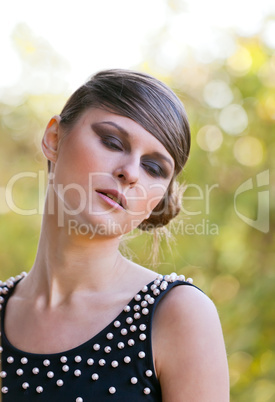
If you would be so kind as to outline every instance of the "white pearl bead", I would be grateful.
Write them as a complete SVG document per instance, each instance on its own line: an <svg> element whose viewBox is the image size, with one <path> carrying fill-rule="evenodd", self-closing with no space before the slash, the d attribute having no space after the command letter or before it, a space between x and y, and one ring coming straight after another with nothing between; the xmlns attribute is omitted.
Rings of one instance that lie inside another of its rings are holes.
<svg viewBox="0 0 275 402"><path fill-rule="evenodd" d="M148 290L148 286L145 285L142 289L142 292L146 293Z"/></svg>
<svg viewBox="0 0 275 402"><path fill-rule="evenodd" d="M93 347L94 350L97 351L100 349L100 345L98 344L94 344Z"/></svg>
<svg viewBox="0 0 275 402"><path fill-rule="evenodd" d="M131 362L131 358L129 356L125 356L124 358L124 362L128 364L129 363Z"/></svg>
<svg viewBox="0 0 275 402"><path fill-rule="evenodd" d="M58 381L56 382L57 386L61 387L61 385L62 387L64 383L62 379L58 379L60 380L56 380Z"/></svg>
<svg viewBox="0 0 275 402"><path fill-rule="evenodd" d="M131 332L135 332L137 329L138 328L134 325L131 325L130 330Z"/></svg>
<svg viewBox="0 0 275 402"><path fill-rule="evenodd" d="M134 315L134 319L138 320L138 318L139 320L141 316L140 313L135 313Z"/></svg>
<svg viewBox="0 0 275 402"><path fill-rule="evenodd" d="M168 285L169 284L165 281L163 281L160 285L161 290L166 290Z"/></svg>
<svg viewBox="0 0 275 402"><path fill-rule="evenodd" d="M90 358L87 360L87 364L90 366L92 366L94 364L94 360L91 358Z"/></svg>
<svg viewBox="0 0 275 402"><path fill-rule="evenodd" d="M115 360L111 362L111 366L114 368L118 367L119 363Z"/></svg>
<svg viewBox="0 0 275 402"><path fill-rule="evenodd" d="M150 304L154 304L155 299L152 297L151 296L148 300L149 305Z"/></svg>
<svg viewBox="0 0 275 402"><path fill-rule="evenodd" d="M112 394L114 394L116 392L116 388L114 387L110 387L109 389L109 393Z"/></svg>
<svg viewBox="0 0 275 402"><path fill-rule="evenodd" d="M146 335L143 333L139 335L139 339L142 341L144 341L146 339Z"/></svg>
<svg viewBox="0 0 275 402"><path fill-rule="evenodd" d="M153 374L154 373L150 370L146 370L145 374L146 374L147 377L151 377Z"/></svg>
<svg viewBox="0 0 275 402"><path fill-rule="evenodd" d="M99 365L102 366L104 366L106 363L105 359L100 359L99 361Z"/></svg>
<svg viewBox="0 0 275 402"><path fill-rule="evenodd" d="M129 339L128 342L129 347L130 346L134 346L135 342L133 339Z"/></svg>
<svg viewBox="0 0 275 402"><path fill-rule="evenodd" d="M37 375L39 372L39 368L36 367L32 369L33 374Z"/></svg>
<svg viewBox="0 0 275 402"><path fill-rule="evenodd" d="M11 356L10 355L7 359L7 362L11 364L12 363L14 362L14 358Z"/></svg>
<svg viewBox="0 0 275 402"><path fill-rule="evenodd" d="M4 352L3 351L3 349L1 345L0 347L0 353Z"/></svg>
<svg viewBox="0 0 275 402"><path fill-rule="evenodd" d="M47 374L48 379L49 378L53 378L54 377L54 373L51 371L50 370Z"/></svg>
<svg viewBox="0 0 275 402"><path fill-rule="evenodd" d="M133 318L131 317L127 317L126 321L128 324L132 324L133 320Z"/></svg>
<svg viewBox="0 0 275 402"><path fill-rule="evenodd" d="M74 371L74 375L77 377L79 377L81 374L81 370L77 369Z"/></svg>
<svg viewBox="0 0 275 402"><path fill-rule="evenodd" d="M151 296L148 294L146 294L144 298L147 302L148 300L148 298L149 300Z"/></svg>
<svg viewBox="0 0 275 402"><path fill-rule="evenodd" d="M38 386L37 388L36 386L36 392L38 393L42 393L43 391L43 387L42 386Z"/></svg>
<svg viewBox="0 0 275 402"><path fill-rule="evenodd" d="M74 360L76 361L74 362L80 363L82 360L81 356L75 356Z"/></svg>
<svg viewBox="0 0 275 402"><path fill-rule="evenodd" d="M154 288L155 290L157 286L155 285L157 284L152 284L154 285L151 285L151 289L153 292Z"/></svg>
<svg viewBox="0 0 275 402"><path fill-rule="evenodd" d="M106 346L104 349L105 353L110 353L111 351L111 347L110 346Z"/></svg>
<svg viewBox="0 0 275 402"><path fill-rule="evenodd" d="M114 325L116 328L120 327L121 324L120 321L116 320L114 323Z"/></svg>
<svg viewBox="0 0 275 402"><path fill-rule="evenodd" d="M108 340L114 339L112 338L114 337L113 332L112 334L111 332L107 334L106 337Z"/></svg>
<svg viewBox="0 0 275 402"><path fill-rule="evenodd" d="M149 395L151 391L150 388L146 387L145 389L144 387L144 394L148 395L148 393Z"/></svg>
<svg viewBox="0 0 275 402"><path fill-rule="evenodd" d="M147 307L148 306L148 302L144 300L141 302L141 307Z"/></svg>
<svg viewBox="0 0 275 402"><path fill-rule="evenodd" d="M124 308L125 313L126 312L130 312L131 309L129 305L126 305Z"/></svg>
<svg viewBox="0 0 275 402"><path fill-rule="evenodd" d="M16 372L17 375L20 376L24 374L22 373L24 373L22 369L18 369Z"/></svg>
<svg viewBox="0 0 275 402"><path fill-rule="evenodd" d="M99 375L97 373L93 373L95 374L92 374L91 378L95 381L99 379Z"/></svg>
<svg viewBox="0 0 275 402"><path fill-rule="evenodd" d="M23 364L27 364L28 363L28 359L26 357L22 357L24 358L21 358L21 363Z"/></svg>
<svg viewBox="0 0 275 402"><path fill-rule="evenodd" d="M159 289L155 289L153 292L154 296L158 296L160 294L160 290Z"/></svg>
<svg viewBox="0 0 275 402"><path fill-rule="evenodd" d="M2 387L2 389L1 390L3 394L9 393L8 392L8 387Z"/></svg>
<svg viewBox="0 0 275 402"><path fill-rule="evenodd" d="M187 278L186 281L187 282L191 284L193 284L193 279L191 278Z"/></svg>
<svg viewBox="0 0 275 402"><path fill-rule="evenodd" d="M157 278L154 282L155 285L158 286L160 285L160 280L158 279Z"/></svg>
<svg viewBox="0 0 275 402"><path fill-rule="evenodd" d="M145 324L141 324L139 327L139 328L141 331L145 331L146 329L146 325Z"/></svg>
<svg viewBox="0 0 275 402"><path fill-rule="evenodd" d="M69 370L69 366L68 365L64 365L63 364L62 369L64 372L68 372Z"/></svg>
<svg viewBox="0 0 275 402"><path fill-rule="evenodd" d="M176 281L178 279L178 275L174 272L170 274L170 278L172 282Z"/></svg>
<svg viewBox="0 0 275 402"><path fill-rule="evenodd" d="M148 308L143 308L142 311L143 316L144 315L148 315L149 311Z"/></svg>
<svg viewBox="0 0 275 402"><path fill-rule="evenodd" d="M144 358L145 356L145 352L141 351L138 353L139 358Z"/></svg>
<svg viewBox="0 0 275 402"><path fill-rule="evenodd" d="M120 329L122 330L120 331L123 336L127 335L128 332L126 328L122 328L124 329Z"/></svg>
<svg viewBox="0 0 275 402"><path fill-rule="evenodd" d="M43 365L47 367L50 365L50 361L47 359L46 358L43 362Z"/></svg>
<svg viewBox="0 0 275 402"><path fill-rule="evenodd" d="M22 388L25 389L29 388L29 383L25 382L22 384Z"/></svg>
<svg viewBox="0 0 275 402"><path fill-rule="evenodd" d="M62 356L60 359L60 360L62 363L66 363L67 361L67 357L66 356Z"/></svg>
<svg viewBox="0 0 275 402"><path fill-rule="evenodd" d="M134 299L137 301L140 301L141 299L141 295L139 294L137 294Z"/></svg>
<svg viewBox="0 0 275 402"><path fill-rule="evenodd" d="M119 342L118 344L118 348L121 349L125 348L123 347L125 346L123 342Z"/></svg>
<svg viewBox="0 0 275 402"><path fill-rule="evenodd" d="M83 402L83 399L81 397L77 397L76 400L76 402Z"/></svg>
<svg viewBox="0 0 275 402"><path fill-rule="evenodd" d="M139 381L138 380L136 377L132 377L131 379L131 383L134 384L135 384Z"/></svg>
<svg viewBox="0 0 275 402"><path fill-rule="evenodd" d="M5 371L1 371L0 373L0 377L3 378L4 378L8 375L7 374Z"/></svg>
<svg viewBox="0 0 275 402"><path fill-rule="evenodd" d="M135 305L134 307L134 311L139 311L140 309L140 305Z"/></svg>

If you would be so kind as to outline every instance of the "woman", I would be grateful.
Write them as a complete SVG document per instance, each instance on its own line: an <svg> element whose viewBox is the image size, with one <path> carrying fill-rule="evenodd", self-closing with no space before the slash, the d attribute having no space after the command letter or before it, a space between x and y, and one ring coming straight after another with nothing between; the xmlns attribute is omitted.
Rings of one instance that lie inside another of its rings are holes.
<svg viewBox="0 0 275 402"><path fill-rule="evenodd" d="M214 305L200 290L174 273L165 277L125 259L118 250L121 236L137 227L146 230L165 225L179 213L180 205L175 179L187 161L190 143L189 127L184 108L174 93L159 81L145 74L123 70L109 70L97 74L71 96L60 115L52 118L47 126L42 143L43 152L49 162L49 181L41 233L36 259L30 272L2 283L2 396L4 401L59 401L72 402L103 401L224 402L229 401L227 362L220 322Z"/></svg>

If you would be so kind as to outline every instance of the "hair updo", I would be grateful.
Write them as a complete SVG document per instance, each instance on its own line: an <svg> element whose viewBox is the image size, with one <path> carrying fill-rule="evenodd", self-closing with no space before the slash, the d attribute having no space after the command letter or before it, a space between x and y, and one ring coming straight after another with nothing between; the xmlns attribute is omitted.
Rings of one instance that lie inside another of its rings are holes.
<svg viewBox="0 0 275 402"><path fill-rule="evenodd" d="M175 169L173 177L163 198L154 209L148 219L144 220L138 227L143 230L148 230L165 225L179 213L181 205L180 192L175 179L183 168L188 158L190 147L190 128L184 106L174 92L163 83L148 74L128 70L114 69L99 72L93 76L83 85L72 94L65 105L61 113L61 126L69 130L86 110L91 107L103 108L122 116L127 117L139 124L160 141L173 158L175 163Z"/></svg>

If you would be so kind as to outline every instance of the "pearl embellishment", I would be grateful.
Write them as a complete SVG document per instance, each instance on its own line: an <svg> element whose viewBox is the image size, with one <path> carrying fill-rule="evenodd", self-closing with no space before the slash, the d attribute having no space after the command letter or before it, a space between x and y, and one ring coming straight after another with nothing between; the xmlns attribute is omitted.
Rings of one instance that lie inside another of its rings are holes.
<svg viewBox="0 0 275 402"><path fill-rule="evenodd" d="M101 344L95 343L90 351L92 357L100 348L102 351L97 359L92 358L87 356L88 350L85 351L86 357L86 369L83 368L83 377L86 375L91 375L91 379L96 382L99 378L101 369L99 366L99 373L89 373L87 366L93 366L96 359L96 365L103 367L108 363L109 369L120 367L116 372L119 377L121 373L127 376L127 368L122 364L120 368L121 361L129 365L136 355L140 359L144 359L146 355L144 351L133 348L134 345L142 347L140 342L147 340L148 335L146 331L147 327L145 323L150 321L151 317L145 317L153 312L153 306L161 292L166 290L171 283L177 281L185 281L185 276L172 273L164 277L160 275L148 286L144 286L140 292L136 294L129 304L125 306L122 312L115 321L108 326L113 332L105 332L105 341L101 335ZM27 371L21 368L10 370L18 376L23 376L21 380L24 380L27 372L38 377L29 376L30 383L26 382L21 382L23 390L27 390L29 388L39 394L45 391L41 385L37 386L37 382L44 386L48 383L60 387L64 386L64 380L60 378L53 382L49 380L55 377L54 371L44 371L38 368L41 363L46 367L51 365L49 358L39 362L31 358L29 364L28 357L23 357L17 362L23 365L32 364ZM19 280L27 274L23 273L15 278L11 278L4 283L0 281L0 310L5 301L5 297ZM152 392L150 388L144 386L148 384L150 387L150 382L149 378L153 376L153 371L145 368L146 361L139 363L147 382L142 387L144 395L148 395ZM82 376L82 371L75 368L77 363L81 363L83 358L79 355L74 356L71 352L69 358L73 360L71 368L76 378ZM68 360L67 356L64 355L57 359L60 361L58 370L62 369L65 373L69 371ZM5 378L8 376L7 386L10 383L9 370L0 372L0 378ZM140 382L136 376L129 376L131 385ZM115 394L117 390L114 386L106 387L110 394ZM8 356L6 362L11 365L15 360L13 356ZM137 375L138 371L135 371L135 367L130 365L129 372ZM123 358L123 352L117 351L114 353L115 346L121 350L125 348L125 354ZM8 387L1 387L2 394L8 393ZM56 367L57 358L55 357L52 363L51 369ZM83 398L79 396L74 400L77 402L83 402ZM101 357L105 353L110 355L110 361L105 354L107 361ZM192 284L193 280L189 277L186 282ZM2 345L0 347L0 354L3 350ZM123 338L125 342L118 341ZM119 360L113 360L116 356ZM115 339L114 343L106 340L110 341ZM144 349L148 346L144 344ZM45 377L49 379L45 382ZM139 324L136 320L140 320ZM75 349L80 351L83 349ZM129 355L125 355L128 351ZM41 383L39 380L41 375Z"/></svg>
<svg viewBox="0 0 275 402"><path fill-rule="evenodd" d="M114 387L110 387L109 389L109 393L112 394L114 394L116 392L116 388Z"/></svg>
<svg viewBox="0 0 275 402"><path fill-rule="evenodd" d="M134 384L135 384L139 381L138 380L136 377L132 377L131 379L131 383Z"/></svg>

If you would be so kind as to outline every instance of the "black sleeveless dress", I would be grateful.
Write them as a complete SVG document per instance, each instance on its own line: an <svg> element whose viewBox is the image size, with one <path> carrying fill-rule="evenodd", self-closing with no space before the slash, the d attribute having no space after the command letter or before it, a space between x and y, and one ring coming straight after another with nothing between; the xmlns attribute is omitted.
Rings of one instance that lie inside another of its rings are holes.
<svg viewBox="0 0 275 402"><path fill-rule="evenodd" d="M151 339L152 321L155 309L160 300L175 286L184 285L193 286L190 280L185 281L185 277L174 274L164 276L160 275L153 281L142 288L124 308L122 312L108 325L91 339L77 347L60 353L50 354L36 354L23 352L11 345L5 335L4 327L5 313L5 306L17 283L22 279L23 275L11 279L0 285L1 324L2 342L1 350L2 370L0 374L2 381L2 398L4 402L91 402L161 402L162 398L160 385L154 370Z"/></svg>

